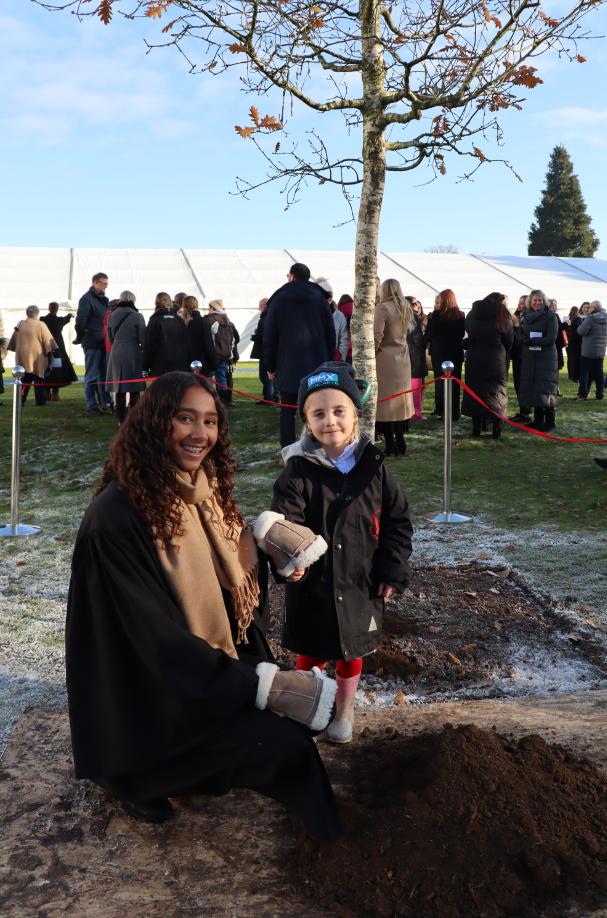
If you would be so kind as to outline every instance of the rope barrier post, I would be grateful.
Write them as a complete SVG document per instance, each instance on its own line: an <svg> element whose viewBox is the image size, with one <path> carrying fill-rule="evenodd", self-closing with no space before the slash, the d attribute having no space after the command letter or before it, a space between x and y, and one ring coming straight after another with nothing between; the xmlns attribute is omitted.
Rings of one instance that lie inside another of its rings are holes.
<svg viewBox="0 0 607 918"><path fill-rule="evenodd" d="M451 372L454 368L454 363L447 361L442 364L442 370L445 375L444 384L444 451L443 474L443 511L425 515L426 520L436 523L461 523L470 521L471 517L456 513L451 511L451 465L452 443L452 379Z"/></svg>
<svg viewBox="0 0 607 918"><path fill-rule="evenodd" d="M12 371L15 382L13 389L13 423L12 446L11 498L10 525L0 528L0 537L25 537L40 534L40 527L33 527L19 523L19 493L20 471L20 451L22 404L22 386L21 382L25 372L24 368L20 366L15 366Z"/></svg>
<svg viewBox="0 0 607 918"><path fill-rule="evenodd" d="M201 370L202 370L202 363L198 360L193 360L190 365L191 370L194 374L199 375Z"/></svg>

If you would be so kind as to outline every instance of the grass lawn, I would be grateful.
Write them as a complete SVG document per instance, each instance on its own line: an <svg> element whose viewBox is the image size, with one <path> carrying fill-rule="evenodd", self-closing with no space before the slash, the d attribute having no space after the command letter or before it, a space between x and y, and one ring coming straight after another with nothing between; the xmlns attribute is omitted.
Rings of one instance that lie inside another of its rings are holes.
<svg viewBox="0 0 607 918"><path fill-rule="evenodd" d="M489 434L474 440L470 437L471 420L463 419L454 425L452 508L468 512L495 526L525 529L539 523L562 533L582 529L598 530L604 523L607 500L607 474L591 461L594 455L607 455L607 445L551 441L508 427L500 441L493 441ZM73 501L82 508L98 475L116 427L113 417L90 418L85 414L81 383L62 390L60 402L37 409L31 390L23 414L22 449L23 519L26 523L41 500L56 506L57 517L63 517L62 506ZM239 467L237 493L244 511L253 516L267 507L274 480L279 472L278 411L236 394L236 406L229 411L233 448ZM415 520L442 506L442 465L443 437L442 422L432 417L432 388L428 388L425 400L426 421L411 422L407 457L387 460L391 469L407 493ZM607 403L571 401L578 387L561 375L561 391L566 397L559 399L556 436L607 439ZM5 405L0 414L0 518L8 515L9 499L12 404L12 387L7 387ZM235 387L259 398L262 388L252 365L249 372L236 374ZM70 540L74 534L70 524L61 532ZM516 398L511 385L510 404L516 406Z"/></svg>
<svg viewBox="0 0 607 918"><path fill-rule="evenodd" d="M444 566L475 558L495 568L512 567L576 616L582 629L587 616L607 623L605 507L607 503L607 474L592 462L593 455L607 455L607 446L553 442L509 428L501 441L470 439L471 423L467 418L454 425L453 474L453 509L472 513L474 522L457 527L437 527L425 521L423 514L442 507L442 424L430 415L433 400L430 388L426 397L427 421L412 423L407 457L386 460L408 497L415 526L414 563ZM63 659L63 632L72 548L76 532L117 428L113 416L87 417L81 384L62 389L61 400L37 409L31 390L23 412L21 481L21 521L43 527L35 539L0 539L0 750L26 705L64 704L65 698ZM234 454L238 464L236 497L249 518L270 507L273 483L279 473L278 411L236 394L229 418ZM607 402L572 402L577 387L562 376L557 422L559 436L607 438ZM13 386L7 386L0 412L0 521L9 522L12 407ZM236 388L259 398L262 393L255 366L234 376ZM511 390L511 413L517 403Z"/></svg>

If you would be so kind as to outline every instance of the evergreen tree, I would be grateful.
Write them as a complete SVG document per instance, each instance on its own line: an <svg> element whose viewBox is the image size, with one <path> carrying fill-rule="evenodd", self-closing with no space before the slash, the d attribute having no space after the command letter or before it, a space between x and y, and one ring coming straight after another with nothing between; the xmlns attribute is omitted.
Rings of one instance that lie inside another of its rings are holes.
<svg viewBox="0 0 607 918"><path fill-rule="evenodd" d="M528 236L529 240L528 255L544 255L564 257L593 257L600 241L591 227L591 218L587 213L578 178L573 172L573 165L567 152L561 144L553 149L546 178L546 186L542 193L542 198L534 213L537 223L532 223Z"/></svg>

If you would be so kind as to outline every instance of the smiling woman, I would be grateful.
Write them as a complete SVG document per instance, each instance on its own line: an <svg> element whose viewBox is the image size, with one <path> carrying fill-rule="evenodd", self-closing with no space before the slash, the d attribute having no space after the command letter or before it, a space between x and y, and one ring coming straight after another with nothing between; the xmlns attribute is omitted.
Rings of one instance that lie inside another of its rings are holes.
<svg viewBox="0 0 607 918"><path fill-rule="evenodd" d="M206 381L186 373L170 372L155 381L128 416L112 444L99 489L81 524L74 552L66 629L67 684L76 777L91 779L120 800L129 815L155 823L171 817L172 809L168 799L191 791L214 793L234 787L250 787L291 807L318 838L334 842L342 830L332 791L312 737L330 722L336 684L322 675L278 671L264 635L268 625L267 556L259 553L233 497L233 470L225 408Z"/></svg>

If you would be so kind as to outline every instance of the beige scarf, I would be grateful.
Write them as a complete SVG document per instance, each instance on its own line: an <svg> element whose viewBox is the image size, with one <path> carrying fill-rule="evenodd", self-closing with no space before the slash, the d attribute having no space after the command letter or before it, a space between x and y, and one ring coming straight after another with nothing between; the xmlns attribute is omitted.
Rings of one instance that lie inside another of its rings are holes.
<svg viewBox="0 0 607 918"><path fill-rule="evenodd" d="M237 658L221 588L229 589L238 624L238 642L247 643L246 632L253 618L252 611L258 603L258 556L253 534L238 527L231 533L238 542L230 539L221 508L214 494L216 480L201 467L192 475L175 467L184 535L173 539L166 547L156 544L160 560L172 586L185 617L189 631L207 641L212 647L224 650L230 657Z"/></svg>

